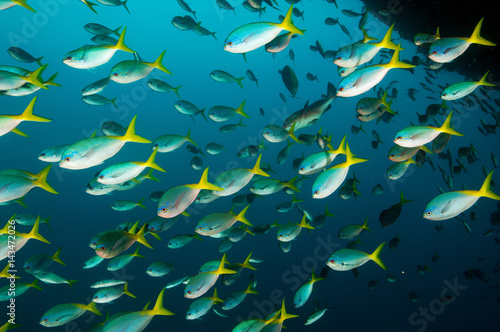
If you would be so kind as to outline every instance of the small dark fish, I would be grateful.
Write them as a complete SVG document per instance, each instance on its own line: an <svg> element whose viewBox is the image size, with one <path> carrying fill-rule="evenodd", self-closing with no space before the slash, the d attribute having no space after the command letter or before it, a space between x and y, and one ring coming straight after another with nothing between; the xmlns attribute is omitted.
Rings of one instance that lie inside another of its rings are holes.
<svg viewBox="0 0 500 332"><path fill-rule="evenodd" d="M252 72L249 68L246 72L248 78L252 81L256 82L257 87L259 87L258 80L255 76L253 72Z"/></svg>
<svg viewBox="0 0 500 332"><path fill-rule="evenodd" d="M319 75L313 75L312 73L308 73L307 72L306 77L309 81L315 81L319 82L318 78L316 77Z"/></svg>
<svg viewBox="0 0 500 332"><path fill-rule="evenodd" d="M372 290L373 289L378 285L378 280L371 280L370 282L369 280L368 287L368 288Z"/></svg>
<svg viewBox="0 0 500 332"><path fill-rule="evenodd" d="M353 276L358 279L359 279L360 275L359 270L357 268L353 268L355 269L352 269Z"/></svg>
<svg viewBox="0 0 500 332"><path fill-rule="evenodd" d="M396 237L394 237L390 240L389 245L389 249L393 249L397 248L397 246L401 243L399 239L399 235L397 233Z"/></svg>
<svg viewBox="0 0 500 332"><path fill-rule="evenodd" d="M347 28L343 25L339 23L340 26L344 33L351 39L352 39L352 38Z"/></svg>
<svg viewBox="0 0 500 332"><path fill-rule="evenodd" d="M326 18L324 23L327 25L333 26L334 25L338 24L338 20L330 17L328 17Z"/></svg>
<svg viewBox="0 0 500 332"><path fill-rule="evenodd" d="M417 293L415 292L417 291L411 291L408 296L409 296L409 300L412 302L418 302L419 298Z"/></svg>
<svg viewBox="0 0 500 332"><path fill-rule="evenodd" d="M358 17L363 15L364 14L354 12L354 11L343 9L341 12L345 15L349 17Z"/></svg>

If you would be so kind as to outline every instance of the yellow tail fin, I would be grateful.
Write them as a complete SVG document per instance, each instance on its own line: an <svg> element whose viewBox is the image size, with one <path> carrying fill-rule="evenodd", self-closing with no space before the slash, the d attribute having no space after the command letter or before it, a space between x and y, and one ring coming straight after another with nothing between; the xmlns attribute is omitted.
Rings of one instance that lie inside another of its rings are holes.
<svg viewBox="0 0 500 332"><path fill-rule="evenodd" d="M164 66L162 62L166 51L163 51L159 56L155 62L151 63L149 63L145 62L145 64L149 65L162 71L168 74L173 74L165 67Z"/></svg>
<svg viewBox="0 0 500 332"><path fill-rule="evenodd" d="M346 162L345 162L343 167L348 167L354 164L360 163L368 161L367 159L356 158L352 153L349 147L348 143L346 143ZM338 164L341 165L343 164ZM333 166L336 167L338 166Z"/></svg>
<svg viewBox="0 0 500 332"><path fill-rule="evenodd" d="M302 227L303 228L311 229L315 229L315 228L307 223L306 218L306 214L304 214L302 218L300 223L295 225Z"/></svg>
<svg viewBox="0 0 500 332"><path fill-rule="evenodd" d="M190 135L191 133L191 129L189 129L187 135L186 134L185 139L191 143L196 146L198 146L192 139Z"/></svg>
<svg viewBox="0 0 500 332"><path fill-rule="evenodd" d="M144 236L145 234L146 222L141 228L138 233L134 236L137 242L138 242L151 249L153 249L153 245L152 247L145 238Z"/></svg>
<svg viewBox="0 0 500 332"><path fill-rule="evenodd" d="M478 85L489 86L496 86L495 84L487 82L486 80L487 76L488 75L490 71L487 71L480 80L480 81L477 82Z"/></svg>
<svg viewBox="0 0 500 332"><path fill-rule="evenodd" d="M151 141L144 138L135 134L135 129L136 119L137 115L135 115L131 121L127 129L126 133L122 136L109 136L115 139L124 140L124 141L140 143L151 143Z"/></svg>
<svg viewBox="0 0 500 332"><path fill-rule="evenodd" d="M387 68L397 68L406 69L413 68L416 66L411 64L410 64L399 61L399 54L401 49L399 44L392 56L391 60L389 63L381 65L379 66L383 66Z"/></svg>
<svg viewBox="0 0 500 332"><path fill-rule="evenodd" d="M228 269L227 269L223 266L227 263L226 256L224 253L222 260L220 262L218 269L214 271L211 271L208 273L220 275L223 274L233 274L237 273L236 271Z"/></svg>
<svg viewBox="0 0 500 332"><path fill-rule="evenodd" d="M482 23L484 19L484 17L483 17L476 26L471 36L466 41L470 43L473 43L488 46L496 46L496 44L487 40L484 38L480 36L481 26L482 28Z"/></svg>
<svg viewBox="0 0 500 332"><path fill-rule="evenodd" d="M208 172L209 168L207 167L204 171L200 180L198 184L194 184L186 185L188 187L192 189L200 189L220 191L224 190L224 189L220 187L208 182Z"/></svg>
<svg viewBox="0 0 500 332"><path fill-rule="evenodd" d="M393 23L386 33L382 41L373 45L380 48L385 48L395 50L397 50L399 46L394 43L391 41L394 24ZM401 50L405 50L403 49L401 48Z"/></svg>
<svg viewBox="0 0 500 332"><path fill-rule="evenodd" d="M246 101L245 99L235 111L237 113L249 119L251 118L243 111L243 109L246 103Z"/></svg>
<svg viewBox="0 0 500 332"><path fill-rule="evenodd" d="M133 298L136 298L136 296L129 292L128 289L128 283L126 283L124 284L123 293L126 295Z"/></svg>
<svg viewBox="0 0 500 332"><path fill-rule="evenodd" d="M496 200L500 200L500 196L491 191L491 181L493 173L493 171L489 173L484 182L479 192L482 198L483 197L487 197Z"/></svg>
<svg viewBox="0 0 500 332"><path fill-rule="evenodd" d="M153 169L155 169L162 172L167 172L155 162L155 158L158 151L158 150L156 147L153 152L149 158L145 163L142 163L143 166L149 167Z"/></svg>
<svg viewBox="0 0 500 332"><path fill-rule="evenodd" d="M28 0L10 0L17 5L18 5L31 11L36 13L36 11L30 6L25 2Z"/></svg>
<svg viewBox="0 0 500 332"><path fill-rule="evenodd" d="M60 247L54 254L52 257L52 260L56 262L57 262L62 265L66 265L59 257L60 253L62 249L62 247Z"/></svg>
<svg viewBox="0 0 500 332"><path fill-rule="evenodd" d="M35 239L49 244L51 243L38 233L39 225L39 223L40 217L38 216L32 229L29 234L28 232L24 237L31 239Z"/></svg>
<svg viewBox="0 0 500 332"><path fill-rule="evenodd" d="M30 73L26 76L23 76L24 80L40 88L44 89L48 89L40 79L40 74L45 70L48 65L47 63L46 65L45 65Z"/></svg>
<svg viewBox="0 0 500 332"><path fill-rule="evenodd" d="M249 204L236 216L236 220L237 220L249 226L254 226L246 219L245 215L247 211L250 206L250 204Z"/></svg>
<svg viewBox="0 0 500 332"><path fill-rule="evenodd" d="M23 113L17 116L13 116L12 118L13 118L24 121L43 122L50 122L51 120L46 118L40 117L33 114L33 110L37 97L34 97L26 108Z"/></svg>
<svg viewBox="0 0 500 332"><path fill-rule="evenodd" d="M235 265L242 266L240 267L245 268L253 270L257 270L257 269L253 267L250 263L250 258L251 260L252 251L246 258L244 262L242 263L235 263Z"/></svg>
<svg viewBox="0 0 500 332"><path fill-rule="evenodd" d="M380 255L381 251L385 244L385 242L384 242L371 254L367 256L385 270L387 270L386 266L385 265L380 258Z"/></svg>
<svg viewBox="0 0 500 332"><path fill-rule="evenodd" d="M109 46L111 47L109 48L114 48L120 50L131 53L136 53L126 45L124 40L127 27L125 27L122 31L120 35L119 39L116 45Z"/></svg>
<svg viewBox="0 0 500 332"><path fill-rule="evenodd" d="M260 168L260 165L262 154L260 154L252 170L251 170L253 174L260 175L265 177L269 177L269 175Z"/></svg>
<svg viewBox="0 0 500 332"><path fill-rule="evenodd" d="M154 307L152 310L145 310L147 315L153 316L160 315L166 316L173 315L175 314L171 312L163 307L163 296L165 289L164 290L163 288L158 297Z"/></svg>
<svg viewBox="0 0 500 332"><path fill-rule="evenodd" d="M284 19L283 20L280 24L272 24L278 26L284 30L292 32L300 35L304 35L304 32L293 25L292 18L293 4L292 4L289 9Z"/></svg>
<svg viewBox="0 0 500 332"><path fill-rule="evenodd" d="M40 173L39 172L36 176L36 180L33 180L33 185L45 190L49 192L54 194L58 194L58 192L53 189L47 182L47 177L49 172L52 165L45 167Z"/></svg>
<svg viewBox="0 0 500 332"><path fill-rule="evenodd" d="M452 110L448 116L442 126L437 129L441 132L443 132L452 135L461 136L465 136L451 128L451 119L453 112Z"/></svg>

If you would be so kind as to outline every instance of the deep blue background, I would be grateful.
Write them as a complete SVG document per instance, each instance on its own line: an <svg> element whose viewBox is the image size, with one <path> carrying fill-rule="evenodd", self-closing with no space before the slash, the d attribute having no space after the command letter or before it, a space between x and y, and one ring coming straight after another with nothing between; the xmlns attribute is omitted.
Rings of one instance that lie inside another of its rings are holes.
<svg viewBox="0 0 500 332"><path fill-rule="evenodd" d="M295 6L305 14L293 22L307 33L294 39L289 46L296 55L294 64L288 56L288 49L274 57L261 49L248 53L246 64L241 56L223 51L223 41L231 31L242 24L261 20L278 22L278 14L285 14L288 4L278 0L282 12L268 8L262 18L244 9L238 1L231 1L237 12L219 10L214 1L191 0L189 4L207 29L217 32L217 40L176 29L170 22L175 15L188 15L175 1L129 2L130 15L122 8L97 6L98 16L79 1L29 1L38 13L34 14L20 7L1 12L0 63L34 69L37 65L18 63L5 52L11 46L19 46L49 64L44 79L59 71L57 82L63 85L39 92L34 114L53 119L51 123L22 123L19 127L29 138L10 133L0 138L0 167L38 172L47 165L36 158L40 151L54 145L71 143L88 136L109 119L126 126L137 113L137 133L151 140L165 134L185 135L190 127L193 138L203 149L208 142L222 143L228 152L202 158L212 180L219 172L238 167L252 168L255 159L241 160L235 154L244 146L262 141L261 129L269 123L281 124L288 115L326 94L327 81L337 85L340 80L335 65L309 49L318 39L326 50L333 50L361 39L357 18L345 17L340 9L362 11L361 3L338 1L339 9L325 1L303 1ZM392 80L399 93L392 106L400 114L390 124L370 122L362 126L368 132L353 136L350 126L360 124L355 117L355 104L361 97L376 95L373 91L351 98L337 99L318 124L298 133L332 133L335 147L345 133L353 153L370 162L354 166L362 197L343 201L336 192L325 200L312 200L310 190L315 175L306 180L298 197L306 201L301 205L313 215L324 213L325 203L334 215L322 229L302 233L293 243L291 253L283 254L279 249L275 230L263 236L248 236L227 253L229 262L241 262L250 253L265 260L254 273L258 277L257 295L251 295L225 319L211 312L200 321L186 321L184 316L191 301L183 297L183 286L166 291L164 304L175 316L154 318L148 330L155 331L167 327L173 331L198 329L228 331L261 307L268 311L273 294L284 294L288 312L301 316L286 322L289 331L336 329L354 331L418 331L409 321L411 315L438 298L447 280L468 286L466 290L427 326L427 331L460 330L498 331L496 276L493 272L499 247L483 233L491 227L488 218L496 203L483 197L476 205L477 221L469 223L475 235L471 237L456 220L445 221L446 232L437 233L433 223L421 217L425 204L438 194L437 186L447 189L439 172L426 165L419 169L412 165L404 178L390 183L384 172L391 163L386 157L395 133L417 119L430 103L440 103L438 87L432 86L434 93L421 89L420 82L425 82L425 65L420 65L413 74L405 70L393 69L377 87L385 88ZM138 200L157 190L165 190L176 185L198 182L201 172L193 170L189 164L192 155L183 147L175 152L158 155L157 161L167 172L155 172L161 183L146 181L136 189L107 196L91 196L85 193L85 185L101 167L69 172L54 165L48 181L60 194L55 196L36 188L24 198L29 210L15 205L0 207L4 222L14 213L31 213L51 218L52 233L42 224L40 232L52 245L32 241L15 256L19 269L28 257L39 253L52 254L63 245L61 257L67 266L53 265L53 271L69 279L78 279L72 294L66 285L41 285L44 291L30 290L17 300L17 322L24 331L43 330L38 322L45 311L60 303L88 303L95 291L88 286L101 278L122 277L130 279L129 289L138 299L124 297L102 308L102 312L139 311L149 301L153 301L168 282L188 274L195 274L203 262L222 258L217 249L219 240L208 237L177 250L167 249L168 238L176 234L193 233L195 224L207 213L230 211L232 197L222 198L207 205L194 205L188 210L193 216L161 234L163 241L150 240L156 249L140 248L146 259L137 259L116 275L105 270L105 262L93 269L82 271L82 264L94 254L88 246L91 237L122 222L145 221L154 217L156 204L145 200L148 211L138 208L128 212L116 212L109 207L112 202L123 199ZM91 21L112 28L127 26L126 44L148 61L153 61L165 49L164 65L175 75L170 76L155 70L148 78L124 86L112 81L102 94L110 98L117 97L118 110L111 106L90 107L80 100L82 87L108 75L112 65L132 56L118 51L109 63L91 70L78 70L61 63L66 53L90 42L91 35L82 28ZM308 275L312 266L317 274L325 265L326 258L317 256L317 248L329 239L342 247L347 243L336 239L337 231L344 225L363 222L366 217L373 233L362 233L360 249L369 252L398 233L402 243L396 250L383 249L382 258L390 271L401 279L392 285L385 280L386 272L371 262L360 268L360 279L355 279L350 272L331 271L328 279L315 284L313 296L302 308L294 309L292 300L297 286L307 281L303 273L294 272L293 266L303 266ZM495 122L476 106L466 107L451 101L450 106L458 109L453 118L454 126L465 137L452 137L449 146L455 159L457 148L475 143L480 161L467 166L467 172L453 178L454 189L479 189L484 179L482 168L493 169L490 153L498 153L497 137L481 135L477 129L481 118L490 123ZM243 122L248 126L229 134L218 133L219 124L196 117L195 122L174 110L177 95L155 93L146 86L147 79L155 77L164 80L173 86L181 85L180 96L202 108L220 105L236 107L247 99L245 110L252 118ZM295 208L286 215L275 212L275 206L292 198L282 192L254 201L246 216L254 224L298 222L301 217ZM266 143L262 162L272 164L275 179L288 180L297 174L291 168L292 159L319 151L316 146L293 146L289 159L284 165L276 165L276 155L286 145ZM122 161L146 160L151 151L149 144L128 143L116 156L106 162L103 167ZM380 211L398 202L401 190L413 202L405 205L397 223L383 230L378 222ZM244 90L235 84L218 84L208 76L213 69L222 69L238 77L246 76L245 71L250 68L259 80L259 88L247 78L243 79ZM33 96L19 97L0 96L1 114L20 114ZM278 72L288 63L299 77L298 99L290 98ZM155 260L165 260L175 265L175 271L164 278L151 278L144 271ZM303 327L305 320L313 311L313 301L335 308L314 325ZM493 278L487 285L479 281L466 282L462 273L467 266L481 269ZM55 330L82 331L104 319L86 316ZM217 283L219 298L247 287L249 271L245 270L236 283L229 287ZM367 26L370 36L381 38L389 27L370 15ZM446 65L436 75L436 84L444 85L465 80L460 76L446 70ZM410 60L417 52L417 48L394 33L392 39L402 43L401 59ZM338 26L326 26L324 21L327 16L337 18L350 30L352 41ZM371 146L373 128L379 133L383 142L376 151ZM380 182L386 191L382 196L371 196L371 188ZM489 100L476 90L476 94L494 106L495 90L488 88ZM426 264L433 270L423 276L417 273L416 266ZM421 300L414 304L408 300L408 292L416 290ZM407 97L409 87L419 89L415 103ZM436 249L444 259L435 264L430 260ZM447 161L431 156L436 168L439 163L447 170ZM306 79L307 72L318 74L319 84ZM462 63L478 78L485 73L475 73L473 63ZM20 271L20 282L31 282L32 277ZM369 290L367 284L375 279L380 282L374 290ZM403 25L394 14L386 22ZM462 36L469 36L474 26L465 26ZM435 27L421 26L421 32L433 32ZM373 63L389 61L377 55ZM280 92L287 96L287 105L279 97ZM266 117L259 116L259 107L265 109ZM440 125L445 119L439 115L436 119ZM280 305L282 295L275 302Z"/></svg>

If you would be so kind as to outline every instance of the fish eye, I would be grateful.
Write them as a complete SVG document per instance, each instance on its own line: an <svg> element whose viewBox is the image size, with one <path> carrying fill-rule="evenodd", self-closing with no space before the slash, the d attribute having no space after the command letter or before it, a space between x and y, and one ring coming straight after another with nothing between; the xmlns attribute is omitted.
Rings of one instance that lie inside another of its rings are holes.
<svg viewBox="0 0 500 332"><path fill-rule="evenodd" d="M314 195L320 194L318 193L320 192L316 190L314 193Z"/></svg>
<svg viewBox="0 0 500 332"><path fill-rule="evenodd" d="M227 42L226 44L227 46L231 46L232 44L232 42Z"/></svg>
<svg viewBox="0 0 500 332"><path fill-rule="evenodd" d="M41 153L40 156L43 157L47 154L44 153Z"/></svg>
<svg viewBox="0 0 500 332"><path fill-rule="evenodd" d="M154 227L150 227L149 229L150 231L154 231L156 229Z"/></svg>
<svg viewBox="0 0 500 332"><path fill-rule="evenodd" d="M398 136L397 135L396 140L401 140L402 138L402 136Z"/></svg>
<svg viewBox="0 0 500 332"><path fill-rule="evenodd" d="M437 51L433 50L435 51L432 51L432 54L435 55L437 54Z"/></svg>
<svg viewBox="0 0 500 332"><path fill-rule="evenodd" d="M162 212L167 212L167 208L162 208Z"/></svg>
<svg viewBox="0 0 500 332"><path fill-rule="evenodd" d="M95 296L94 299L97 299L98 297L99 296Z"/></svg>
<svg viewBox="0 0 500 332"><path fill-rule="evenodd" d="M427 211L426 213L427 215L431 215L432 214L431 211Z"/></svg>
<svg viewBox="0 0 500 332"><path fill-rule="evenodd" d="M391 156L389 157L395 157L395 154L393 153L389 155Z"/></svg>
<svg viewBox="0 0 500 332"><path fill-rule="evenodd" d="M67 60L72 60L72 57L70 56L68 56L64 59Z"/></svg>
<svg viewBox="0 0 500 332"><path fill-rule="evenodd" d="M330 263L334 264L335 262L335 260L333 259L329 261L331 262Z"/></svg>
<svg viewBox="0 0 500 332"><path fill-rule="evenodd" d="M340 92L341 92L345 89L342 87L341 87L337 90Z"/></svg>
<svg viewBox="0 0 500 332"><path fill-rule="evenodd" d="M150 272L152 272L152 269L150 268L147 270Z"/></svg>
<svg viewBox="0 0 500 332"><path fill-rule="evenodd" d="M70 157L66 157L64 160L68 162L72 159Z"/></svg>
<svg viewBox="0 0 500 332"><path fill-rule="evenodd" d="M113 76L116 76L114 77L118 76L118 74L116 71L114 74L113 72Z"/></svg>
<svg viewBox="0 0 500 332"><path fill-rule="evenodd" d="M337 59L335 60L342 60L342 57L340 56L335 58Z"/></svg>
<svg viewBox="0 0 500 332"><path fill-rule="evenodd" d="M442 95L443 97L447 95L447 93L443 93Z"/></svg>
<svg viewBox="0 0 500 332"><path fill-rule="evenodd" d="M106 247L101 247L100 250L102 251L106 251Z"/></svg>
<svg viewBox="0 0 500 332"><path fill-rule="evenodd" d="M42 321L47 322L48 322L48 319L46 318Z"/></svg>
<svg viewBox="0 0 500 332"><path fill-rule="evenodd" d="M187 291L187 294L191 294L191 291Z"/></svg>
<svg viewBox="0 0 500 332"><path fill-rule="evenodd" d="M103 179L104 177L105 176L101 175L100 174L99 179Z"/></svg>

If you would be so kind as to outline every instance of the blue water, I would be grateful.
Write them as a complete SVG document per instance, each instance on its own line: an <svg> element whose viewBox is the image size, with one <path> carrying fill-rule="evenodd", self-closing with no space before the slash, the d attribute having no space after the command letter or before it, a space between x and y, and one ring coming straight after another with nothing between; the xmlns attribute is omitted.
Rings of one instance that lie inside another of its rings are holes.
<svg viewBox="0 0 500 332"><path fill-rule="evenodd" d="M219 10L214 1L191 0L189 4L204 27L216 32L216 39L176 29L170 22L175 15L189 15L175 1L129 2L130 15L121 7L96 6L97 16L79 1L29 1L37 13L18 7L1 12L0 63L35 70L37 65L19 63L4 52L11 46L19 46L49 64L43 78L59 72L56 82L63 86L36 92L35 114L53 119L50 123L23 123L17 128L29 135L29 139L10 133L0 137L1 169L16 168L36 173L48 165L36 159L41 150L55 145L72 143L91 135L104 121L113 120L125 126L137 115L136 133L151 140L165 134L185 135L190 128L193 140L203 149L208 142L222 143L227 151L201 158L210 169L209 180L226 170L240 167L252 168L257 158L239 159L235 153L244 146L262 142L261 130L269 123L281 124L288 115L321 98L329 81L336 85L340 81L335 64L309 49L318 39L326 50L333 50L361 39L357 19L340 14L341 8L362 12L361 2L339 2L339 9L325 1L303 1L295 6L305 15L293 21L307 33L292 40L287 49L273 57L261 48L247 54L245 63L242 56L223 51L223 39L239 25L260 20L278 22L278 14L284 15L289 4L278 0L281 12L268 7L262 18L244 9L238 1L231 1L237 12ZM288 331L439 331L498 331L498 276L493 272L498 256L494 236L482 235L490 228L489 216L496 208L496 202L482 197L473 209L478 220L469 222L469 210L464 216L474 235L470 236L456 219L444 221L445 231L438 233L433 226L441 224L421 218L426 203L439 194L437 186L449 191L436 166L448 169L448 161L431 154L436 171L427 163L420 169L411 164L408 173L398 181L386 180L385 170L393 163L386 158L396 132L412 123L418 123L417 112L422 114L430 103L440 103L440 88L426 83L424 65L419 65L412 74L408 70L392 69L377 88L386 88L392 80L399 93L391 107L399 113L390 123L364 123L366 133L351 134L351 125L359 126L354 106L361 97L375 97L373 89L359 97L337 98L318 123L297 133L315 134L319 129L331 135L334 148L345 134L353 153L370 161L353 166L362 196L343 201L336 192L324 200L312 200L310 188L316 176L307 177L297 198L305 200L301 205L313 216L324 213L325 204L334 215L321 230L303 231L286 255L279 250L275 229L263 236L247 236L227 253L229 262L242 262L250 252L265 261L257 266L258 295L250 295L224 319L211 311L200 321L187 321L184 316L191 301L183 297L184 286L166 290L163 305L176 315L154 318L147 331L229 331L244 319L265 317L285 300L287 312L301 316L284 322ZM40 284L44 292L32 289L16 300L16 321L19 331L42 331L39 321L44 312L60 303L89 303L95 291L88 286L103 278L124 278L137 299L122 297L111 304L99 306L102 314L141 310L149 300L153 302L166 284L187 274L194 275L203 263L222 258L218 251L219 239L205 238L175 251L166 247L170 236L193 232L198 221L209 213L230 211L232 197L221 198L207 205L192 205L188 210L192 218L184 218L161 236L162 243L148 236L155 249L139 248L145 259L136 258L124 269L115 273L106 272L106 261L94 269L82 270L83 263L95 253L88 246L91 237L120 223L152 220L157 204L145 199L146 210L139 208L126 212L116 212L109 207L114 201L125 199L137 201L155 191L197 182L202 174L189 166L193 155L184 148L158 156L156 160L168 172L155 174L162 182L145 181L135 189L104 196L89 196L84 189L96 172L117 162L146 160L151 153L150 144L129 143L104 165L74 172L53 166L47 181L59 192L57 196L36 188L24 198L28 210L18 205L0 206L4 223L13 213L30 213L51 218L52 231L42 224L39 231L52 244L30 241L15 257L20 282L31 282L33 278L20 270L24 261L34 254L53 254L61 245L64 267L54 263L50 270L69 279L78 279L72 293L67 285ZM81 88L106 76L113 65L132 56L120 51L106 64L91 70L78 70L61 63L66 53L92 41L83 26L91 21L112 28L127 26L126 43L146 61L153 61L166 49L164 64L174 76L154 70L147 78L128 85L111 82L101 94L109 98L117 97L117 106L90 106L81 101ZM381 255L388 272L371 262L359 268L359 280L349 272L330 271L328 278L315 284L313 295L302 308L293 308L293 294L308 278L312 269L319 275L330 253L345 246L347 241L337 239L338 229L349 224L361 224L366 217L373 233L363 232L358 249L369 252L398 234L402 244L395 250L384 248ZM481 119L492 124L495 120L476 105L467 107L455 101L447 104L457 110L453 118L454 128L465 135L452 138L448 145L455 160L458 148L476 145L479 160L471 165L463 160L468 170L453 178L453 189L479 189L485 177L482 169L493 170L490 153L498 154L497 136L485 136L477 130ZM174 86L181 85L180 96L206 110L216 105L236 107L247 99L245 110L252 118L230 135L217 132L221 124L195 116L195 121L173 109L177 95L155 93L145 85L149 78L158 78ZM302 216L295 208L285 214L277 213L274 206L292 197L283 192L255 199L246 216L254 224L299 222ZM262 163L271 163L274 178L287 181L298 174L290 167L293 159L320 151L316 146L294 145L286 164L278 165L275 158L286 143L273 144L265 141ZM399 202L401 190L411 203L404 205L398 222L383 230L378 221L379 212ZM208 74L217 68L242 78L250 68L259 80L259 88L247 78L243 79L244 90L237 85L214 82ZM32 96L0 98L1 114L20 114L31 100ZM299 79L298 99L291 98L277 70L289 64ZM176 270L163 278L152 278L145 273L146 267L158 259L174 264ZM105 318L87 314L55 331L83 331ZM232 286L216 285L220 298L247 287L250 272L246 269ZM425 56L395 31L392 38L405 48L400 57L409 61L416 53L425 61ZM333 308L319 321L305 328L304 321L314 310L314 301ZM446 85L467 79L445 68L435 73L435 84ZM381 39L388 27L370 15L367 25L370 35ZM462 272L467 268L481 269L491 279L487 284L477 280L467 281ZM459 285L455 301L443 307L438 301L449 284ZM324 25L325 17L338 17L351 33L352 40L337 26ZM489 99L476 89L475 95L495 107L496 91L488 88ZM383 143L373 150L371 131L376 129ZM370 190L379 182L385 189L383 196L372 196ZM432 272L417 274L416 266L427 264ZM418 89L415 103L407 95L408 88ZM407 295L415 289L420 301L410 302ZM400 279L390 284L385 276L389 271ZM468 79L481 77L470 64ZM443 259L434 264L430 258L436 250ZM307 72L317 74L319 82L306 80ZM373 291L367 287L370 279L379 282ZM434 90L434 94L421 88L421 81ZM378 54L372 63L388 62ZM287 55L290 48L296 55L294 63ZM430 33L434 28L423 26L416 29ZM279 97L280 91L288 98L285 104ZM445 116L435 117L440 125ZM457 58L457 65L468 66ZM249 192L247 186L237 194ZM464 37L472 32L464 28ZM258 115L261 107L266 116Z"/></svg>

